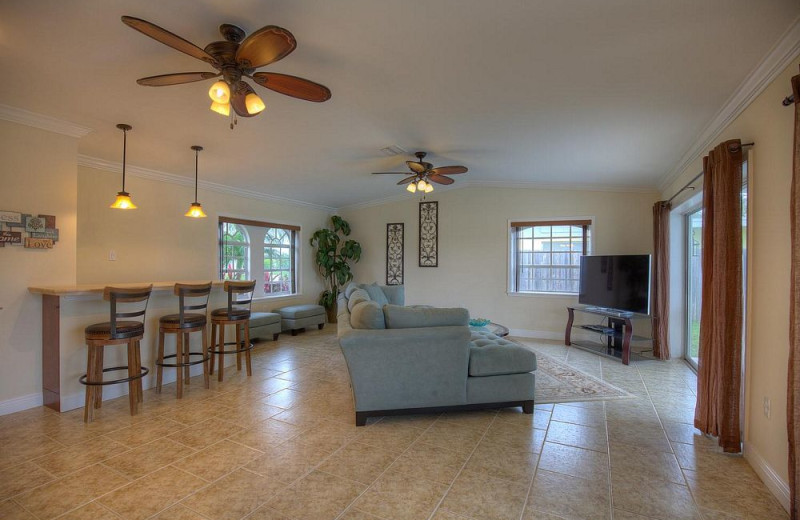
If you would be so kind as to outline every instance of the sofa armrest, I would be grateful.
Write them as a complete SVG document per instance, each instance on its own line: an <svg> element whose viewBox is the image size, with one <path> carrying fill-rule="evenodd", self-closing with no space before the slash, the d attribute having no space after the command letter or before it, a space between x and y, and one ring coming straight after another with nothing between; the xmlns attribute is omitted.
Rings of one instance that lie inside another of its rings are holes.
<svg viewBox="0 0 800 520"><path fill-rule="evenodd" d="M356 411L367 411L465 404L466 400L466 380L468 371L470 331L467 326L450 326L383 330L373 330L351 329L339 335L339 342L348 366L355 400Z"/></svg>

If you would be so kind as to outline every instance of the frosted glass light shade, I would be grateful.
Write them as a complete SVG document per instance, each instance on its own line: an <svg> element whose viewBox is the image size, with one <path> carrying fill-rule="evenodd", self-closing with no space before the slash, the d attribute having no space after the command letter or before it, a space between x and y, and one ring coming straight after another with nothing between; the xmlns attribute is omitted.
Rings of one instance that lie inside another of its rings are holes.
<svg viewBox="0 0 800 520"><path fill-rule="evenodd" d="M421 191L425 191L425 190L428 185L424 180L420 180L417 184L417 190Z"/></svg>
<svg viewBox="0 0 800 520"><path fill-rule="evenodd" d="M406 189L408 191L411 193L415 193L417 191L416 184L412 182L413 183L409 183Z"/></svg>
<svg viewBox="0 0 800 520"><path fill-rule="evenodd" d="M230 89L228 85L225 81L220 80L214 83L211 87L208 92L209 96L214 102L218 103L225 104L229 103L230 99Z"/></svg>
<svg viewBox="0 0 800 520"><path fill-rule="evenodd" d="M245 100L245 104L249 115L254 115L259 113L265 109L265 105L259 96L251 92L246 95Z"/></svg>
<svg viewBox="0 0 800 520"><path fill-rule="evenodd" d="M433 185L430 183L426 183L426 186L424 190L425 193L430 193L435 190L434 189Z"/></svg>
<svg viewBox="0 0 800 520"><path fill-rule="evenodd" d="M204 218L208 216L203 212L202 207L200 203L195 202L191 204L190 209L186 212L184 216L188 217L197 218Z"/></svg>
<svg viewBox="0 0 800 520"><path fill-rule="evenodd" d="M226 116L230 116L230 104L226 103L212 102L210 109L215 112L222 115Z"/></svg>
<svg viewBox="0 0 800 520"><path fill-rule="evenodd" d="M137 206L132 203L129 193L123 191L118 193L116 199L109 207L113 209L137 209Z"/></svg>

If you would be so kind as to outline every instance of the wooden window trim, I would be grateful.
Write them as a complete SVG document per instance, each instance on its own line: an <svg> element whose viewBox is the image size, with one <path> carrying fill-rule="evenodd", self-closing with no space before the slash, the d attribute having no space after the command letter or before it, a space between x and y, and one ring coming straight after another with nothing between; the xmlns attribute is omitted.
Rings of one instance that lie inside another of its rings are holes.
<svg viewBox="0 0 800 520"><path fill-rule="evenodd" d="M515 221L510 223L510 227L515 228L545 226L590 226L593 221L586 219L580 220L563 220L541 221Z"/></svg>
<svg viewBox="0 0 800 520"><path fill-rule="evenodd" d="M278 228L294 231L299 231L301 230L300 226L296 226L292 225L275 223L237 218L219 216L219 223L231 223L235 224L255 226L259 227Z"/></svg>

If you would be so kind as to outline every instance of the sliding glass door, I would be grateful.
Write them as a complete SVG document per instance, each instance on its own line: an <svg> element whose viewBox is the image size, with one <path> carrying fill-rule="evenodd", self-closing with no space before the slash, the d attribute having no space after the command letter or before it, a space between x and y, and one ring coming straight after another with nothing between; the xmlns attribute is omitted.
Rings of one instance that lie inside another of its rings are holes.
<svg viewBox="0 0 800 520"><path fill-rule="evenodd" d="M685 358L696 370L698 360L700 321L702 297L702 215L702 208L686 215L686 242L685 246L686 256L686 308L687 312L686 319L686 345Z"/></svg>

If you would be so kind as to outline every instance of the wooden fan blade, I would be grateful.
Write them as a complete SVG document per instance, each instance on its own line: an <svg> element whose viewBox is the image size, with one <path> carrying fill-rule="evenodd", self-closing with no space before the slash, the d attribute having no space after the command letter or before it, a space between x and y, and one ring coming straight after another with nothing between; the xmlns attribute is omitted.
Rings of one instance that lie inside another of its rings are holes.
<svg viewBox="0 0 800 520"><path fill-rule="evenodd" d="M466 173L469 170L463 166L446 166L432 169L430 173L434 175L449 175Z"/></svg>
<svg viewBox="0 0 800 520"><path fill-rule="evenodd" d="M406 161L406 163L410 170L411 170L416 173L424 173L426 170L426 163L411 161Z"/></svg>
<svg viewBox="0 0 800 520"><path fill-rule="evenodd" d="M440 175L437 175L433 174L435 175L430 175L427 180L438 183L439 184L446 185L453 184L455 180L448 177Z"/></svg>
<svg viewBox="0 0 800 520"><path fill-rule="evenodd" d="M245 100L247 94L255 91L244 81L239 81L232 90L230 103L236 113L242 117L252 117L256 115L248 113Z"/></svg>
<svg viewBox="0 0 800 520"><path fill-rule="evenodd" d="M306 79L284 74L264 72L259 72L251 76L254 81L260 85L276 92L296 98L316 102L324 102L331 98L331 91L326 87Z"/></svg>
<svg viewBox="0 0 800 520"><path fill-rule="evenodd" d="M408 172L372 172L372 174L381 175L387 174L396 175L408 175Z"/></svg>
<svg viewBox="0 0 800 520"><path fill-rule="evenodd" d="M220 76L222 74L210 72L188 72L186 73L178 73L161 75L142 78L138 79L137 84L145 86L167 86L180 84L200 81Z"/></svg>
<svg viewBox="0 0 800 520"><path fill-rule="evenodd" d="M418 178L416 175L412 175L398 182L397 185L403 185L408 184L414 181Z"/></svg>
<svg viewBox="0 0 800 520"><path fill-rule="evenodd" d="M202 49L188 41L154 24L138 18L127 16L122 16L122 22L134 29L164 44L184 53L208 63L215 67L219 66L215 58Z"/></svg>
<svg viewBox="0 0 800 520"><path fill-rule="evenodd" d="M244 68L258 68L280 60L292 52L296 47L296 40L290 31L277 26L269 25L257 30L242 41L236 53L236 62Z"/></svg>

